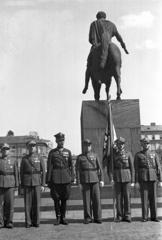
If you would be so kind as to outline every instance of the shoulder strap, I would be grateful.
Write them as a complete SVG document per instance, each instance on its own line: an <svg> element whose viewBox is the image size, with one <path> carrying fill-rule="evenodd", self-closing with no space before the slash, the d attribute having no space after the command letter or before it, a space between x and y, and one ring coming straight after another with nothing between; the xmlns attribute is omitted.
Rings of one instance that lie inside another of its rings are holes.
<svg viewBox="0 0 162 240"><path fill-rule="evenodd" d="M32 162L28 157L28 161L31 166L32 167L33 167L36 172L38 171L33 164Z"/></svg>
<svg viewBox="0 0 162 240"><path fill-rule="evenodd" d="M86 156L86 157L89 162L93 167L94 169L95 167L95 166L93 162L92 162L90 157L88 156Z"/></svg>

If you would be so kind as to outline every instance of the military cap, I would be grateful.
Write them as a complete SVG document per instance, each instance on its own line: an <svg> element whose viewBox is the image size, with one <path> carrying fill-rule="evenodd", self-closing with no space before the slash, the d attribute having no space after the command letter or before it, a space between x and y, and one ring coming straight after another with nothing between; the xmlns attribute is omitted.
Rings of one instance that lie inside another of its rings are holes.
<svg viewBox="0 0 162 240"><path fill-rule="evenodd" d="M29 145L36 145L36 142L33 140L26 142L27 147Z"/></svg>
<svg viewBox="0 0 162 240"><path fill-rule="evenodd" d="M86 139L81 142L84 144L89 143L87 144L92 144L92 143L90 139Z"/></svg>
<svg viewBox="0 0 162 240"><path fill-rule="evenodd" d="M148 143L149 145L150 142L148 138L146 137L143 138L139 141L142 143Z"/></svg>
<svg viewBox="0 0 162 240"><path fill-rule="evenodd" d="M56 135L54 135L56 139L60 139L64 140L65 139L65 135L62 133L61 132L57 133Z"/></svg>
<svg viewBox="0 0 162 240"><path fill-rule="evenodd" d="M124 143L125 145L126 140L122 137L118 137L120 138L116 139L115 143L117 144L120 143Z"/></svg>
<svg viewBox="0 0 162 240"><path fill-rule="evenodd" d="M106 13L102 11L101 11L97 13L96 18L98 19L102 18L106 18Z"/></svg>
<svg viewBox="0 0 162 240"><path fill-rule="evenodd" d="M1 149L4 149L2 148L6 149L10 149L10 148L9 144L5 143L1 146Z"/></svg>

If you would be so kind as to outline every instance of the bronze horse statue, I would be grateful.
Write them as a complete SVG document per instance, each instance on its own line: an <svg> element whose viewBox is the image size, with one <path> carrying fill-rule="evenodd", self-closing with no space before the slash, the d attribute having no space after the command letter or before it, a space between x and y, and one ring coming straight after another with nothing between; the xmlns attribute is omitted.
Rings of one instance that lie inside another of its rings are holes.
<svg viewBox="0 0 162 240"><path fill-rule="evenodd" d="M120 50L116 44L111 42L108 38L106 33L105 33L101 35L103 36L101 37L105 39L100 44L93 48L92 52L91 50L89 57L90 55L89 77L85 79L85 86L82 92L84 94L85 94L88 88L88 84L90 79L91 78L94 91L94 96L95 100L99 100L100 98L100 93L101 85L103 82L106 86L107 101L110 97L109 95L109 91L112 79L112 77L114 77L117 85L117 99L120 100L122 91L121 88L121 64L122 66L121 54ZM100 68L101 53L106 52L106 50L107 50L106 63L103 69ZM126 49L123 50L127 51Z"/></svg>

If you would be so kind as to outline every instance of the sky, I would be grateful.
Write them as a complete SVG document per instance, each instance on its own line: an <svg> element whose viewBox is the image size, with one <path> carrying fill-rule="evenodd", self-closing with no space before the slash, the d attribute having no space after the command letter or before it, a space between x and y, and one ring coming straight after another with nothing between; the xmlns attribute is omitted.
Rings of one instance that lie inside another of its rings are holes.
<svg viewBox="0 0 162 240"><path fill-rule="evenodd" d="M93 92L91 83L86 94L82 95L87 58L91 46L88 40L89 28L92 21L96 20L96 15L98 11L105 11L107 18L115 24L123 39L129 52L129 56L125 53L115 38L111 40L118 45L122 54L121 85L123 93L121 99L139 99L140 105L140 110L141 124L148 125L153 121L158 125L162 125L162 44L162 29L161 25L162 19L162 0L0 0L0 114L0 136L5 136L9 130L13 131L15 136L26 135L31 131L37 131L40 138L51 140L55 144L54 134L61 132L65 134L65 146L71 150L73 154L79 154L81 151L81 141L80 120L82 101L93 100ZM116 99L116 85L113 79L110 91L111 99ZM101 91L101 100L106 100L105 88L103 84Z"/></svg>

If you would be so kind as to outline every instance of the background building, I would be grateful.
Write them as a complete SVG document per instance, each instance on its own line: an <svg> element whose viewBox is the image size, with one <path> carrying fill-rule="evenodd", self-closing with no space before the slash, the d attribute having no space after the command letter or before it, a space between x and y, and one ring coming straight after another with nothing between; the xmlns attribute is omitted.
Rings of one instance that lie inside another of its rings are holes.
<svg viewBox="0 0 162 240"><path fill-rule="evenodd" d="M18 167L20 171L20 168L22 157L28 154L28 152L26 144L29 141L33 140L37 143L36 148L36 152L40 154L43 158L45 164L45 168L47 172L47 160L49 151L53 148L53 144L50 140L40 139L37 132L29 132L29 135L18 136L14 136L14 133L10 130L9 132L8 130L7 136L0 137L0 149L3 143L8 143L10 146L10 157L16 159L18 162ZM23 191L20 185L18 192L19 195L23 193Z"/></svg>
<svg viewBox="0 0 162 240"><path fill-rule="evenodd" d="M9 132L8 130L7 136L0 137L0 148L3 143L7 143L10 145L11 149L11 157L16 158L18 162L18 166L20 169L21 160L24 155L28 154L28 151L26 146L26 142L33 140L37 143L36 149L37 153L38 153L42 156L45 163L45 168L47 165L47 159L49 151L52 149L53 145L51 141L50 140L40 139L37 132L29 132L29 135L18 136L14 136L14 133L10 130Z"/></svg>
<svg viewBox="0 0 162 240"><path fill-rule="evenodd" d="M142 139L144 137L148 137L148 138L150 141L150 150L152 150L156 152L158 154L160 162L161 162L161 166L162 164L162 125L156 125L156 123L152 123L149 125L141 125L141 135Z"/></svg>

